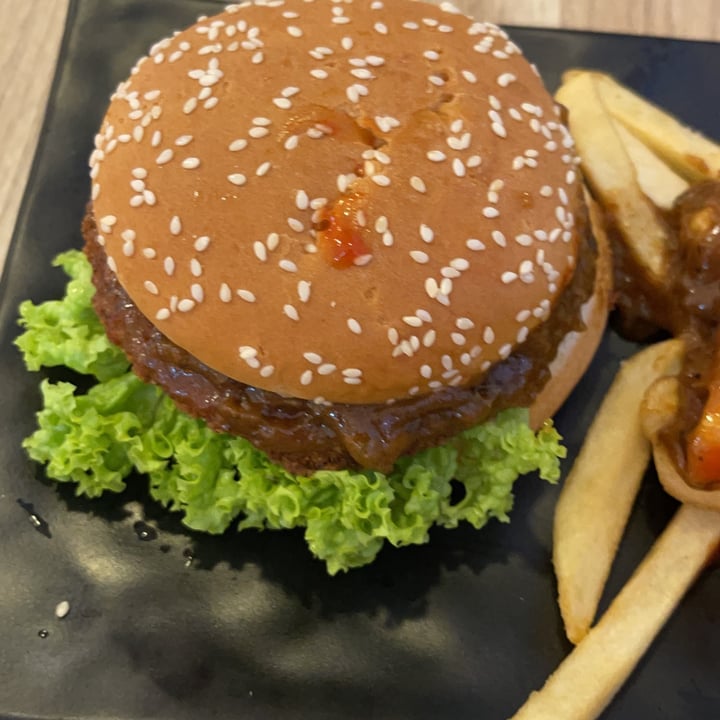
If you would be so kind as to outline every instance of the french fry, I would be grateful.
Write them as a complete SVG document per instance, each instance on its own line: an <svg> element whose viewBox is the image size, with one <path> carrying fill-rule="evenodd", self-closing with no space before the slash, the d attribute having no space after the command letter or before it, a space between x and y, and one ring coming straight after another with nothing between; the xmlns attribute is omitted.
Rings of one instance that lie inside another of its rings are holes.
<svg viewBox="0 0 720 720"><path fill-rule="evenodd" d="M601 713L630 674L666 621L720 544L720 513L683 504L648 554L598 623L549 678L541 690L531 694L524 706L513 716L513 720L591 720Z"/></svg>
<svg viewBox="0 0 720 720"><path fill-rule="evenodd" d="M582 448L565 483L556 508L554 523L553 560L558 583L559 604L567 635L571 642L578 643L587 633L594 619L601 594L650 456L650 444L642 429L639 409L646 389L659 377L677 372L682 355L682 341L671 340L648 347L623 364L589 430Z"/></svg>
<svg viewBox="0 0 720 720"><path fill-rule="evenodd" d="M685 126L669 114L620 84L608 75L596 72L592 74L602 101L612 115L630 130L633 134L684 177L693 182L697 182L708 179L720 179L720 146L697 132Z"/></svg>
<svg viewBox="0 0 720 720"><path fill-rule="evenodd" d="M666 280L669 261L669 244L668 231L652 203L643 192L637 180L635 168L596 87L593 73L579 72L570 75L557 92L556 99L568 109L570 130L575 140L586 179L603 206L613 214L619 231L636 261L645 271L653 285L662 288Z"/></svg>
<svg viewBox="0 0 720 720"><path fill-rule="evenodd" d="M641 410L641 417L644 431L651 440L655 467L660 481L666 492L682 502L720 512L720 490L707 490L695 488L688 484L676 466L666 445L661 441L659 434L673 419L678 407L678 398L679 382L674 378L664 378L651 386L645 396Z"/></svg>
<svg viewBox="0 0 720 720"><path fill-rule="evenodd" d="M677 174L665 163L618 121L614 120L613 124L635 168L637 181L643 192L657 207L668 210L673 206L675 199L689 188L689 183Z"/></svg>

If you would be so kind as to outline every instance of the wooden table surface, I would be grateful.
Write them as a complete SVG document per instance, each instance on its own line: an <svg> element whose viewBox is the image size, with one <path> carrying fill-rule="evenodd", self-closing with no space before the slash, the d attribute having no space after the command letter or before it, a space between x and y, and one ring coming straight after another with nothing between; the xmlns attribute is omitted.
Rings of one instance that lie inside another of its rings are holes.
<svg viewBox="0 0 720 720"><path fill-rule="evenodd" d="M0 154L0 269L3 264L32 159L53 73L69 0L0 0ZM457 0L457 5L475 17L511 24L614 31L720 41L720 0L645 0L634 2L626 0L466 0Z"/></svg>

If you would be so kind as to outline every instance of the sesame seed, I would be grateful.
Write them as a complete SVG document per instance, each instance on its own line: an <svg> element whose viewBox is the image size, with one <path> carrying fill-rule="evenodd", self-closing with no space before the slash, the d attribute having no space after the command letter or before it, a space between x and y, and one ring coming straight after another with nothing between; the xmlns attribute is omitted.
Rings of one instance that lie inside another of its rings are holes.
<svg viewBox="0 0 720 720"><path fill-rule="evenodd" d="M286 316L292 320L299 321L299 315L296 308L290 304L285 304L283 307L283 311Z"/></svg>
<svg viewBox="0 0 720 720"><path fill-rule="evenodd" d="M197 107L197 98L193 97L188 99L183 106L183 113L188 114L192 113Z"/></svg>
<svg viewBox="0 0 720 720"><path fill-rule="evenodd" d="M262 63L264 59L264 55L262 51L258 51L252 55L251 62L254 64L258 64Z"/></svg>
<svg viewBox="0 0 720 720"><path fill-rule="evenodd" d="M157 285L153 282L147 279L144 283L144 288L151 294L156 295L160 294Z"/></svg>
<svg viewBox="0 0 720 720"><path fill-rule="evenodd" d="M152 248L145 248L142 252L143 256L147 258L148 259L154 259L157 255L156 251Z"/></svg>
<svg viewBox="0 0 720 720"><path fill-rule="evenodd" d="M309 199L307 193L303 190L297 190L295 198L295 203L296 207L300 210L306 210L309 205Z"/></svg>
<svg viewBox="0 0 720 720"><path fill-rule="evenodd" d="M243 300L251 303L256 301L256 297L255 294L248 290L244 289L237 289L236 294Z"/></svg>
<svg viewBox="0 0 720 720"><path fill-rule="evenodd" d="M482 160L479 155L471 155L466 162L466 166L469 168L474 168L480 166Z"/></svg>
<svg viewBox="0 0 720 720"><path fill-rule="evenodd" d="M139 168L134 168L131 172L131 173L134 178L141 179L145 179L147 176L147 171L146 169L137 167Z"/></svg>
<svg viewBox="0 0 720 720"><path fill-rule="evenodd" d="M303 222L296 218L290 217L286 219L290 228L295 232L300 233L304 231L305 227Z"/></svg>
<svg viewBox="0 0 720 720"><path fill-rule="evenodd" d="M200 277L203 271L201 263L194 257L190 262L191 274L196 277Z"/></svg>
<svg viewBox="0 0 720 720"><path fill-rule="evenodd" d="M368 64L374 67L378 67L385 64L385 60L383 57L375 55L369 55L365 58Z"/></svg>
<svg viewBox="0 0 720 720"><path fill-rule="evenodd" d="M499 356L503 359L506 359L511 354L512 350L512 346L509 344L505 344L500 348L498 352Z"/></svg>
<svg viewBox="0 0 720 720"><path fill-rule="evenodd" d="M388 230L383 233L382 240L384 246L389 247L393 245L394 241L394 237L391 231Z"/></svg>
<svg viewBox="0 0 720 720"><path fill-rule="evenodd" d="M195 283L191 285L191 294L195 301L199 303L203 302L204 298L204 292L202 287L199 283Z"/></svg>
<svg viewBox="0 0 720 720"><path fill-rule="evenodd" d="M190 157L183 160L181 164L184 169L193 169L197 168L200 164L199 158L195 157Z"/></svg>
<svg viewBox="0 0 720 720"><path fill-rule="evenodd" d="M439 150L431 150L426 153L426 157L433 162L440 162L446 160L446 154Z"/></svg>
<svg viewBox="0 0 720 720"><path fill-rule="evenodd" d="M298 282L297 290L300 301L304 303L310 299L311 287L311 283L304 280Z"/></svg>
<svg viewBox="0 0 720 720"><path fill-rule="evenodd" d="M553 194L553 189L550 185L545 185L541 187L540 191L540 195L544 197L551 197Z"/></svg>
<svg viewBox="0 0 720 720"><path fill-rule="evenodd" d="M388 29L386 25L384 23L380 22L375 22L374 27L375 31L379 33L379 34L386 35L388 34Z"/></svg>
<svg viewBox="0 0 720 720"><path fill-rule="evenodd" d="M348 318L347 323L349 330L355 334L362 334L362 329L360 323L356 319L352 318Z"/></svg>
<svg viewBox="0 0 720 720"><path fill-rule="evenodd" d="M257 357L258 353L257 349L251 346L239 346L238 352L240 359L246 360L253 359Z"/></svg>
<svg viewBox="0 0 720 720"><path fill-rule="evenodd" d="M303 31L299 27L292 25L286 27L286 31L291 37L298 38L303 36Z"/></svg>
<svg viewBox="0 0 720 720"><path fill-rule="evenodd" d="M209 245L211 239L207 236L199 236L194 243L194 249L198 252L203 252Z"/></svg>
<svg viewBox="0 0 720 720"><path fill-rule="evenodd" d="M410 179L410 184L413 189L420 193L426 193L426 186L423 180L418 176L412 176Z"/></svg>
<svg viewBox="0 0 720 720"><path fill-rule="evenodd" d="M265 245L260 241L255 241L253 244L253 250L256 258L262 262L265 262L267 259L267 249Z"/></svg>
<svg viewBox="0 0 720 720"><path fill-rule="evenodd" d="M457 270L451 267L443 267L441 270L441 276L453 279L460 277L461 273Z"/></svg>
<svg viewBox="0 0 720 720"><path fill-rule="evenodd" d="M342 376L350 378L358 378L362 376L362 371L357 368L347 368L342 371Z"/></svg>
<svg viewBox="0 0 720 720"><path fill-rule="evenodd" d="M414 250L409 253L411 259L420 264L425 264L429 262L429 258L428 254L422 251L418 250Z"/></svg>
<svg viewBox="0 0 720 720"><path fill-rule="evenodd" d="M491 235L493 240L498 246L502 247L506 247L507 244L505 236L502 232L498 230L494 230Z"/></svg>
<svg viewBox="0 0 720 720"><path fill-rule="evenodd" d="M317 79L326 79L328 76L328 72L324 70L319 68L314 69L310 70L310 75Z"/></svg>
<svg viewBox="0 0 720 720"><path fill-rule="evenodd" d="M440 59L440 54L436 51L432 50L428 50L423 52L423 56L427 59L432 61L436 61Z"/></svg>
<svg viewBox="0 0 720 720"><path fill-rule="evenodd" d="M482 211L483 216L487 218L491 219L499 217L500 213L495 207L485 207Z"/></svg>
<svg viewBox="0 0 720 720"><path fill-rule="evenodd" d="M243 185L247 182L247 178L241 173L233 173L232 175L228 175L228 180L234 185L239 185L237 186Z"/></svg>
<svg viewBox="0 0 720 720"><path fill-rule="evenodd" d="M529 260L525 260L520 263L519 269L519 273L522 275L526 275L532 272L533 268L533 263Z"/></svg>
<svg viewBox="0 0 720 720"><path fill-rule="evenodd" d="M396 345L399 341L399 334L396 328L390 327L387 332L388 339L392 345Z"/></svg>
<svg viewBox="0 0 720 720"><path fill-rule="evenodd" d="M464 177L466 174L466 170L465 166L460 158L455 158L452 165L453 171L456 176L460 178Z"/></svg>
<svg viewBox="0 0 720 720"><path fill-rule="evenodd" d="M471 84L475 84L477 81L477 76L472 72L468 70L462 70L461 73L464 79Z"/></svg>
<svg viewBox="0 0 720 720"><path fill-rule="evenodd" d="M494 122L491 126L492 131L499 137L503 138L507 138L507 132L504 126L500 123Z"/></svg>
<svg viewBox="0 0 720 720"><path fill-rule="evenodd" d="M465 336L460 333L453 332L451 335L451 339L453 343L459 346L466 344L466 340Z"/></svg>
<svg viewBox="0 0 720 720"><path fill-rule="evenodd" d="M267 174L271 167L271 161L264 161L256 170L256 176L263 176Z"/></svg>
<svg viewBox="0 0 720 720"><path fill-rule="evenodd" d="M483 340L486 344L490 344L494 343L495 339L495 334L493 330L490 326L486 326L483 332Z"/></svg>
<svg viewBox="0 0 720 720"><path fill-rule="evenodd" d="M371 176L371 180L377 185L382 187L386 187L390 185L391 181L389 177L383 174L376 174Z"/></svg>
<svg viewBox="0 0 720 720"><path fill-rule="evenodd" d="M165 148L157 157L155 162L159 165L163 165L172 160L174 154L171 148Z"/></svg>
<svg viewBox="0 0 720 720"><path fill-rule="evenodd" d="M452 279L448 278L443 278L439 286L440 294L447 296L451 294L453 286Z"/></svg>
<svg viewBox="0 0 720 720"><path fill-rule="evenodd" d="M292 261L287 259L282 259L278 264L281 269L287 272L293 272L291 273L297 272L298 269L296 264Z"/></svg>
<svg viewBox="0 0 720 720"><path fill-rule="evenodd" d="M170 310L166 308L162 308L156 313L155 318L158 320L165 320L169 318L171 313L170 314Z"/></svg>
<svg viewBox="0 0 720 720"><path fill-rule="evenodd" d="M300 382L303 386L307 386L311 383L313 378L313 374L311 370L307 370L302 373L300 378Z"/></svg>
<svg viewBox="0 0 720 720"><path fill-rule="evenodd" d="M465 317L461 317L456 320L456 327L461 330L469 330L475 327L474 323L470 319Z"/></svg>
<svg viewBox="0 0 720 720"><path fill-rule="evenodd" d="M379 233L384 233L388 228L388 221L386 216L382 215L376 219L375 226L375 231Z"/></svg>
<svg viewBox="0 0 720 720"><path fill-rule="evenodd" d="M373 258L373 254L366 254L358 256L354 259L353 264L356 266L364 266L370 263Z"/></svg>
<svg viewBox="0 0 720 720"><path fill-rule="evenodd" d="M416 22L412 21L407 21L403 23L402 27L406 29L413 30L418 30L419 26Z"/></svg>
<svg viewBox="0 0 720 720"><path fill-rule="evenodd" d="M485 245L481 240L474 238L470 238L466 240L466 247L473 251L480 251L485 249Z"/></svg>
<svg viewBox="0 0 720 720"><path fill-rule="evenodd" d="M164 259L163 264L164 270L168 276L172 276L174 274L175 266L175 262L173 258L168 256Z"/></svg>
<svg viewBox="0 0 720 720"><path fill-rule="evenodd" d="M507 72L500 75L497 79L497 84L501 87L505 88L509 86L509 85L517 80L517 77L512 73Z"/></svg>
<svg viewBox="0 0 720 720"><path fill-rule="evenodd" d="M341 45L343 49L347 51L351 50L354 44L353 38L346 36L341 39Z"/></svg>
<svg viewBox="0 0 720 720"><path fill-rule="evenodd" d="M265 127L259 126L255 126L250 129L248 133L250 137L257 139L267 136L269 134L269 130Z"/></svg>
<svg viewBox="0 0 720 720"><path fill-rule="evenodd" d="M507 271L502 273L501 277L501 281L505 284L509 284L513 282L518 279L518 275L514 272L510 271Z"/></svg>
<svg viewBox="0 0 720 720"><path fill-rule="evenodd" d="M265 378L269 377L273 374L275 369L273 365L266 365L261 368L259 372L260 375Z"/></svg>
<svg viewBox="0 0 720 720"><path fill-rule="evenodd" d="M322 358L319 354L312 352L307 352L303 354L304 359L313 364L317 365L322 362Z"/></svg>
<svg viewBox="0 0 720 720"><path fill-rule="evenodd" d="M284 147L287 150L291 150L296 148L298 144L299 139L297 135L291 135L285 140Z"/></svg>
<svg viewBox="0 0 720 720"><path fill-rule="evenodd" d="M436 331L434 329L430 329L424 334L422 341L422 345L428 348L432 346L435 342L437 335Z"/></svg>
<svg viewBox="0 0 720 720"><path fill-rule="evenodd" d="M349 72L355 77L365 80L375 78L372 72L365 68L354 68Z"/></svg>
<svg viewBox="0 0 720 720"><path fill-rule="evenodd" d="M431 378L433 373L432 369L428 364L427 366L426 364L421 366L420 371L421 376L427 379Z"/></svg>
<svg viewBox="0 0 720 720"><path fill-rule="evenodd" d="M526 234L520 234L515 237L515 241L519 244L526 247L533 245L533 239L530 235Z"/></svg>
<svg viewBox="0 0 720 720"><path fill-rule="evenodd" d="M177 307L180 312L188 312L192 310L196 305L195 301L188 298L180 300Z"/></svg>
<svg viewBox="0 0 720 720"><path fill-rule="evenodd" d="M172 217L169 225L170 233L175 236L179 235L182 231L182 224L180 219L177 215Z"/></svg>
<svg viewBox="0 0 720 720"><path fill-rule="evenodd" d="M323 363L318 366L317 371L318 375L328 375L333 373L337 368L335 364L329 363Z"/></svg>
<svg viewBox="0 0 720 720"><path fill-rule="evenodd" d="M421 224L419 230L421 239L426 243L432 243L434 239L434 231L430 227L425 224Z"/></svg>
<svg viewBox="0 0 720 720"><path fill-rule="evenodd" d="M232 293L230 288L227 283L222 283L219 290L219 296L222 302L229 303L232 299Z"/></svg>
<svg viewBox="0 0 720 720"><path fill-rule="evenodd" d="M414 316L404 316L402 319L404 323L412 327L421 327L423 323L421 319L413 315Z"/></svg>
<svg viewBox="0 0 720 720"><path fill-rule="evenodd" d="M137 180L135 180L131 181L130 185L132 189L136 192L141 192L145 189L145 185L144 181L135 179Z"/></svg>
<svg viewBox="0 0 720 720"><path fill-rule="evenodd" d="M292 103L289 99L282 97L278 98L273 98L272 102L280 109L289 109L292 107Z"/></svg>
<svg viewBox="0 0 720 720"><path fill-rule="evenodd" d="M426 293L432 300L438 295L439 289L437 282L434 278L427 278L424 285Z"/></svg>
<svg viewBox="0 0 720 720"><path fill-rule="evenodd" d="M445 79L438 75L429 75L428 78L429 82L434 85L440 87L445 85Z"/></svg>

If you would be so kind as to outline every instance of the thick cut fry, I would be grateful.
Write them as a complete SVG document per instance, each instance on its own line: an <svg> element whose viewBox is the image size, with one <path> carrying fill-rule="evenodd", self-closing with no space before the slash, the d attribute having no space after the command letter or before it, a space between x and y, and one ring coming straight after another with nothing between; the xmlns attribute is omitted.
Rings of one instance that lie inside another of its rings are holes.
<svg viewBox="0 0 720 720"><path fill-rule="evenodd" d="M646 145L684 177L693 182L720 178L720 145L685 126L669 114L620 84L610 76L600 73L592 73L602 100L611 114L625 126Z"/></svg>
<svg viewBox="0 0 720 720"><path fill-rule="evenodd" d="M689 183L677 174L664 162L619 122L615 119L614 126L635 168L637 181L645 195L658 207L668 210L672 207L676 198L689 188Z"/></svg>
<svg viewBox="0 0 720 720"><path fill-rule="evenodd" d="M659 439L659 434L673 419L678 407L678 398L679 384L676 379L667 377L653 384L646 393L641 410L641 415L644 432L651 439L654 462L659 479L666 492L682 502L692 505L720 512L720 490L707 490L690 487L676 466L666 445Z"/></svg>
<svg viewBox="0 0 720 720"><path fill-rule="evenodd" d="M650 456L650 446L641 426L640 407L646 389L660 377L677 372L682 356L682 341L671 340L645 349L623 364L588 432L580 453L566 481L557 506L554 521L553 561L558 582L559 604L568 637L573 643L579 642L587 633L592 623L603 588Z"/></svg>
<svg viewBox="0 0 720 720"><path fill-rule="evenodd" d="M532 694L526 703L514 716L514 720L591 720L600 714L623 684L677 605L720 544L720 513L683 505L597 625L560 665L541 690Z"/></svg>
<svg viewBox="0 0 720 720"><path fill-rule="evenodd" d="M650 200L646 197L637 181L635 168L596 89L594 77L591 73L575 73L557 91L557 100L568 109L570 130L574 137L587 180L601 203L613 216L619 231L634 258L656 287L663 287L666 281L669 258L669 242L667 229Z"/></svg>

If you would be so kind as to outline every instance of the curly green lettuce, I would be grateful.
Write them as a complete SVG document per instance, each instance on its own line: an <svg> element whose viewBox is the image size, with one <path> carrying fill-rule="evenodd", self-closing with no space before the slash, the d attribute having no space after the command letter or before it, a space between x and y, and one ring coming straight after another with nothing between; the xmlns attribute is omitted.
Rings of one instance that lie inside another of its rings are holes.
<svg viewBox="0 0 720 720"><path fill-rule="evenodd" d="M239 530L305 528L305 539L312 553L324 562L330 575L372 562L386 541L396 546L426 543L432 525L453 528L464 521L479 529L493 517L506 522L513 503L512 485L519 476L536 470L543 479L553 482L559 478L559 459L566 455L558 434L549 422L535 434L529 427L526 409L505 410L493 420L467 431L443 445L399 460L390 474L371 471L319 471L308 477L296 476L276 465L245 439L214 433L202 421L183 414L159 388L142 383L128 368L126 356L109 342L91 304L93 289L89 264L80 251L69 251L55 260L71 277L65 299L41 304L22 303L20 323L26 331L16 340L30 369L64 365L98 380L85 394L69 382L42 381L43 408L38 412L38 428L23 444L32 459L46 465L47 476L58 481L77 483L76 493L96 497L106 491L121 492L130 473L139 472L148 478L151 495L169 509L182 513L184 525L196 530L220 534L235 522ZM463 499L454 502L451 481L463 484Z"/></svg>

